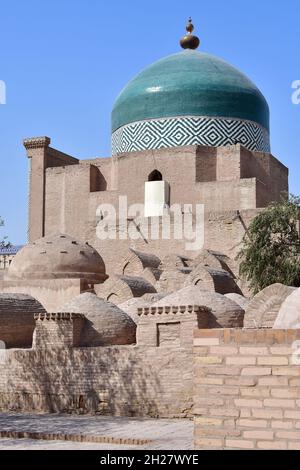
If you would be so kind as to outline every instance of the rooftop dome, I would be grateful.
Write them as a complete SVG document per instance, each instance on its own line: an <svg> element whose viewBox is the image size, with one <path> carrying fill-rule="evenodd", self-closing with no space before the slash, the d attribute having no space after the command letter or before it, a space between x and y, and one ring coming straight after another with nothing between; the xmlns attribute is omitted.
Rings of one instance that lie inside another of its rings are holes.
<svg viewBox="0 0 300 470"><path fill-rule="evenodd" d="M28 295L16 293L0 293L0 341L4 342L6 348L30 348L32 344L33 333L35 328L34 314L41 313L45 313L44 307L34 298Z"/></svg>
<svg viewBox="0 0 300 470"><path fill-rule="evenodd" d="M250 302L251 301L247 298L239 294L235 293L228 293L230 294L225 294L225 298L226 297L231 300L238 304L243 309L246 311L247 308Z"/></svg>
<svg viewBox="0 0 300 470"><path fill-rule="evenodd" d="M254 296L248 305L246 309L244 321L244 328L250 329L273 328L281 308L285 300L297 289L278 283L276 283L267 287Z"/></svg>
<svg viewBox="0 0 300 470"><path fill-rule="evenodd" d="M273 328L276 329L300 329L300 289L298 288L289 295L283 303L280 309Z"/></svg>
<svg viewBox="0 0 300 470"><path fill-rule="evenodd" d="M132 344L136 342L136 325L132 319L123 311L115 305L90 293L83 293L76 297L70 302L58 310L62 312L75 313L80 313L85 315L86 319L81 335L80 345L88 347L117 345Z"/></svg>
<svg viewBox="0 0 300 470"><path fill-rule="evenodd" d="M211 314L209 320L209 328L238 328L243 326L244 310L235 302L220 294L215 293L203 290L196 286L189 286L165 297L158 302L152 305L152 307L173 306L186 306L191 305L210 308Z"/></svg>
<svg viewBox="0 0 300 470"><path fill-rule="evenodd" d="M103 260L97 251L87 243L82 242L64 234L58 234L42 238L22 248L17 254L11 264L6 277L8 280L41 279L74 278L84 279L91 283L104 281L107 277Z"/></svg>
<svg viewBox="0 0 300 470"><path fill-rule="evenodd" d="M113 153L118 153L149 149L187 145L206 145L215 147L240 143L251 150L258 151L270 151L269 140L269 107L263 95L251 80L234 67L223 60L209 54L189 49L181 52L165 57L146 68L125 86L115 102L112 113L112 141Z"/></svg>

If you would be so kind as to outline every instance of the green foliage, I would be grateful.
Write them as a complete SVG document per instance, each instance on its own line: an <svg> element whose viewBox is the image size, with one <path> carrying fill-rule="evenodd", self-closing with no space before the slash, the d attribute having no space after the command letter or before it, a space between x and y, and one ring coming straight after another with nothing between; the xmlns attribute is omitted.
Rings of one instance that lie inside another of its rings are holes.
<svg viewBox="0 0 300 470"><path fill-rule="evenodd" d="M290 196L290 199L285 199L277 203L272 204L260 213L252 222L243 240L243 246L238 256L241 261L240 268L240 275L249 281L251 289L256 293L268 286L275 283L280 283L291 286L300 287L300 240L299 231L300 209L300 197Z"/></svg>
<svg viewBox="0 0 300 470"><path fill-rule="evenodd" d="M0 239L0 248L3 247L7 247L11 246L10 242L7 241L7 237L2 238L4 239ZM0 227L3 227L4 226L4 222L2 218L1 217L0 215Z"/></svg>

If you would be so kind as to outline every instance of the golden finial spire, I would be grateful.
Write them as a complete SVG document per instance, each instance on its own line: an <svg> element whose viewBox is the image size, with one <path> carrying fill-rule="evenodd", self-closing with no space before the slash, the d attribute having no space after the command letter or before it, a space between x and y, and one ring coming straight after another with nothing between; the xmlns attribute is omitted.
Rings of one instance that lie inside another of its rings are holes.
<svg viewBox="0 0 300 470"><path fill-rule="evenodd" d="M198 48L200 44L200 41L198 37L193 35L192 33L194 30L194 26L192 22L192 18L190 17L186 26L186 30L188 34L181 38L180 43L181 47L184 49L191 49L193 50Z"/></svg>

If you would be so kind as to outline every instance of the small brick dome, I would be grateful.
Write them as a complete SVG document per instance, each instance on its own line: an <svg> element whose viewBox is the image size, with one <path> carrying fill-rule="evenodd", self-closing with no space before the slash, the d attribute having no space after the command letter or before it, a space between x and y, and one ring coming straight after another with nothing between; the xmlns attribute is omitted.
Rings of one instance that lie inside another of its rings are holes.
<svg viewBox="0 0 300 470"><path fill-rule="evenodd" d="M136 324L128 315L114 304L102 299L91 293L83 293L76 297L70 302L58 310L62 312L75 313L80 313L85 315L85 323L81 335L80 345L87 347L118 345L132 344L136 342Z"/></svg>
<svg viewBox="0 0 300 470"><path fill-rule="evenodd" d="M276 329L300 329L300 289L298 288L291 293L282 304L273 328Z"/></svg>
<svg viewBox="0 0 300 470"><path fill-rule="evenodd" d="M244 310L236 303L223 295L208 291L202 290L196 286L188 286L163 298L162 300L152 305L152 307L167 306L197 306L210 308L211 312L209 319L209 328L238 328L243 326Z"/></svg>
<svg viewBox="0 0 300 470"><path fill-rule="evenodd" d="M32 344L33 333L35 328L34 314L41 313L45 313L45 309L43 307L37 300L30 296L22 294L2 293L0 296L0 340L5 343L6 348L30 348Z"/></svg>
<svg viewBox="0 0 300 470"><path fill-rule="evenodd" d="M281 308L286 299L297 289L278 283L276 283L267 287L254 296L246 309L244 323L244 327L248 329L273 328Z"/></svg>
<svg viewBox="0 0 300 470"><path fill-rule="evenodd" d="M241 295L234 293L228 293L230 294L225 294L225 298L226 297L231 300L238 304L242 308L246 311L250 302L250 299L247 298Z"/></svg>
<svg viewBox="0 0 300 470"><path fill-rule="evenodd" d="M80 278L92 283L102 282L107 278L104 261L97 251L90 245L64 234L59 234L42 238L22 248L17 254L12 262L5 278L8 280L17 280L69 278Z"/></svg>

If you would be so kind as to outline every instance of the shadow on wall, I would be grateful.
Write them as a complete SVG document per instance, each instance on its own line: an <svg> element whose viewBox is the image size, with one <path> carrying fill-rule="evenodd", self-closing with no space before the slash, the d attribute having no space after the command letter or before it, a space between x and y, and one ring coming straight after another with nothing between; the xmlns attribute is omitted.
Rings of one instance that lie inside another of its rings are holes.
<svg viewBox="0 0 300 470"><path fill-rule="evenodd" d="M105 178L100 170L97 166L91 165L90 168L90 192L94 192L105 191L107 190L107 182Z"/></svg>
<svg viewBox="0 0 300 470"><path fill-rule="evenodd" d="M6 367L7 381L5 389L7 393L0 392L0 409L7 411L35 411L76 413L80 414L93 413L104 415L131 416L145 416L158 417L161 413L158 404L163 392L161 388L159 375L151 363L145 363L142 358L143 354L133 347L106 347L108 348L47 350L11 351Z"/></svg>
<svg viewBox="0 0 300 470"><path fill-rule="evenodd" d="M4 341L6 349L15 348L32 348L32 338L35 327L34 314L37 313L42 313L46 311L41 304L34 298L28 295L18 294L0 293L0 341Z"/></svg>

